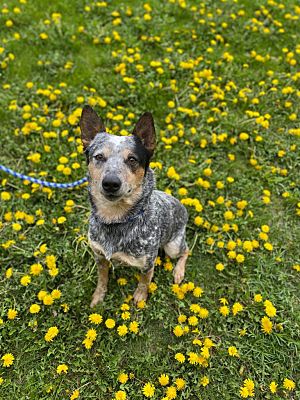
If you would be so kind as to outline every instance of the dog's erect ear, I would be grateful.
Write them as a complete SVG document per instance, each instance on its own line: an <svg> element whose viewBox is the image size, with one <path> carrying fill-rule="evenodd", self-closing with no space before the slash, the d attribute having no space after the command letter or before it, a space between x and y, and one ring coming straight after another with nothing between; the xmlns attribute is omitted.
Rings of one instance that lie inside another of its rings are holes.
<svg viewBox="0 0 300 400"><path fill-rule="evenodd" d="M154 121L151 113L149 112L145 112L140 118L136 124L132 134L140 138L144 146L149 152L152 157L155 147L155 132Z"/></svg>
<svg viewBox="0 0 300 400"><path fill-rule="evenodd" d="M79 125L81 130L81 137L84 149L86 149L94 138L96 134L101 132L105 132L105 127L101 119L93 109L91 106L85 105L82 111L81 117Z"/></svg>

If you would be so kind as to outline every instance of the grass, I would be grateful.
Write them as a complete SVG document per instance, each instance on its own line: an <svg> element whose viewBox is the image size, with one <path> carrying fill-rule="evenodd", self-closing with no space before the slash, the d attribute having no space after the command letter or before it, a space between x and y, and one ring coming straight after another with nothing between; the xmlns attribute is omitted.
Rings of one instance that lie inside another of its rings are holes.
<svg viewBox="0 0 300 400"><path fill-rule="evenodd" d="M204 290L202 297L195 297L185 284L174 292L170 262L165 259L156 267L154 281L157 287L144 308L134 307L130 298L137 283L138 271L131 268L112 268L106 301L91 312L89 304L96 282L96 268L87 241L89 207L86 186L69 191L43 189L1 173L0 249L1 259L0 357L10 353L15 358L7 368L2 357L0 369L0 398L39 399L145 399L143 389L149 381L156 387L153 399L174 398L158 381L160 374L169 374L171 388L179 377L185 380L185 388L177 391L176 398L209 400L249 398L262 399L298 399L300 394L299 226L300 205L299 182L299 42L297 36L300 12L296 2L224 1L152 1L147 4L135 0L109 2L13 1L0 9L0 71L1 163L18 171L58 182L73 182L87 174L78 125L81 106L86 103L92 104L114 134L124 130L130 133L140 113L149 110L154 114L159 143L153 160L159 189L169 191L186 203L189 212L188 241L193 250L188 262L185 281ZM273 326L269 333L263 332L261 320L270 313L264 304L267 299L276 307L276 315L268 316ZM42 289L50 293L57 288L62 296L47 306L37 296ZM119 336L117 326L139 322L139 332ZM90 328L96 329L97 337L89 350L82 344ZM181 315L199 315L195 326L177 319ZM229 257L227 248L234 241L236 253L244 256L244 261ZM193 303L209 311L206 319L189 309ZM93 325L88 317L94 312L104 316L101 325ZM58 335L48 342L44 337L49 328L58 326ZM130 320L122 320L121 304L130 304ZM196 365L189 363L190 352L209 356L206 361L198 357ZM44 269L37 277L31 273L31 266L39 262ZM249 252L244 249L246 241L257 241L258 247ZM56 257L57 276L49 266L49 254ZM109 318L116 320L116 327L110 330L103 323ZM229 306L229 315L225 317L220 311L221 302ZM174 357L176 353L183 353L187 359L181 365ZM125 384L117 380L122 371L130 376ZM39 304L40 310L36 315L29 312L31 304ZM56 367L62 364L68 365L68 372L59 374ZM186 332L178 338L174 333L177 324ZM227 349L233 345L240 357L230 356ZM204 208L196 210L191 199L197 199ZM18 311L17 317L8 319L9 309ZM279 386L274 394L269 387L273 380ZM263 225L269 227L268 238L261 234ZM180 178L175 180L169 167L174 167ZM240 312L232 313L238 302L243 308ZM22 283L29 275L32 280L26 287ZM220 262L225 266L221 272L215 268ZM215 346L211 347L205 338L210 338Z"/></svg>

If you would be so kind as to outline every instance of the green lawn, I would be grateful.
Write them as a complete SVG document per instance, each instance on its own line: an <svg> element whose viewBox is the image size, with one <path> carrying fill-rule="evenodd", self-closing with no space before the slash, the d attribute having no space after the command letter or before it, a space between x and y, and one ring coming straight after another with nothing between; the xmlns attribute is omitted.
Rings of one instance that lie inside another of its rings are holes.
<svg viewBox="0 0 300 400"><path fill-rule="evenodd" d="M299 32L300 8L297 1L219 0L114 1L12 0L0 7L0 145L0 163L17 171L51 181L70 183L86 175L86 164L82 149L78 124L82 105L90 103L101 116L112 133L129 134L142 111L152 111L155 120L158 145L153 161L158 189L169 191L183 202L189 211L188 240L192 250L188 262L185 282L179 287L172 287L172 263L165 259L158 260L150 296L146 305L134 306L131 297L137 284L138 271L133 268L112 268L108 294L103 304L91 310L89 304L96 282L97 271L87 240L89 207L86 185L70 190L51 190L19 180L1 172L0 211L1 298L0 331L0 399L99 399L103 400L176 399L230 400L244 398L267 399L300 399L300 309L299 305L300 237L299 228L300 206L299 154L300 48Z"/></svg>

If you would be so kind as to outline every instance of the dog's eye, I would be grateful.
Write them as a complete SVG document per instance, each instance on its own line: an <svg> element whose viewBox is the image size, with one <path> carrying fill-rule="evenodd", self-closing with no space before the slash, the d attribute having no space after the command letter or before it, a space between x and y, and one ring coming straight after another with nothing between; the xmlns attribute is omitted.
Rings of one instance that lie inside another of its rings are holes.
<svg viewBox="0 0 300 400"><path fill-rule="evenodd" d="M93 157L98 161L104 161L105 159L103 155L104 154L98 154Z"/></svg>
<svg viewBox="0 0 300 400"><path fill-rule="evenodd" d="M131 156L128 157L128 162L131 164L136 164L138 161L135 157Z"/></svg>

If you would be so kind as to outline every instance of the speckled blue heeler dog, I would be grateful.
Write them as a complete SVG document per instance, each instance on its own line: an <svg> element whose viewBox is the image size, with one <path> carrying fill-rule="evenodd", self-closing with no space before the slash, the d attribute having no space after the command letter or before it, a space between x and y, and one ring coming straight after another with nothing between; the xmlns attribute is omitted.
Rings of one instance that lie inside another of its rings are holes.
<svg viewBox="0 0 300 400"><path fill-rule="evenodd" d="M143 114L137 123L131 136L115 136L106 132L102 121L91 107L85 106L82 112L80 123L83 144L87 158L89 182L89 195L92 208L89 229L89 242L95 256L98 267L98 283L91 302L91 308L103 300L107 289L110 259L117 260L140 269L141 275L138 286L134 294L135 303L147 299L149 285L153 276L155 260L159 249L163 248L170 257L179 259L174 269L174 282L179 283L184 279L185 266L188 255L188 249L185 238L185 232L188 216L185 207L175 198L161 191L155 190L155 181L153 171L148 167L155 148L155 131L153 119L150 113Z"/></svg>

